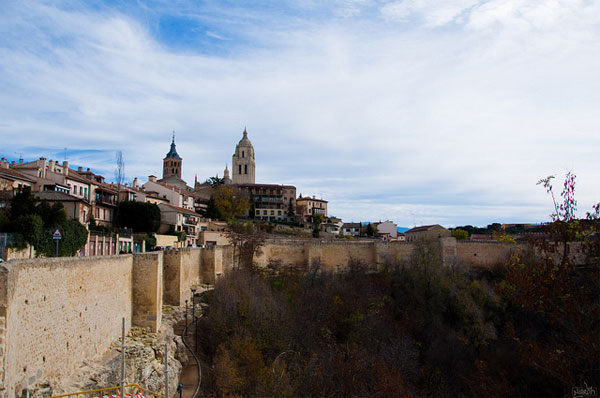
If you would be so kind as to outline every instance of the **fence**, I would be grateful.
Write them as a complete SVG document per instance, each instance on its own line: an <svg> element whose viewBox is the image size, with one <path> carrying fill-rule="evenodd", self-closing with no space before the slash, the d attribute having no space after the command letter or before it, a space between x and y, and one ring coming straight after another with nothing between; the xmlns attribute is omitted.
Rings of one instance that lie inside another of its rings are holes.
<svg viewBox="0 0 600 398"><path fill-rule="evenodd" d="M52 396L51 398L113 398L120 397L120 386L91 390L73 393ZM136 384L127 384L124 386L125 392L125 397L138 398L163 398L163 395L145 389Z"/></svg>
<svg viewBox="0 0 600 398"><path fill-rule="evenodd" d="M22 235L18 234L8 233L0 233L0 259L6 260L7 249L11 247L24 247L26 246L24 241Z"/></svg>

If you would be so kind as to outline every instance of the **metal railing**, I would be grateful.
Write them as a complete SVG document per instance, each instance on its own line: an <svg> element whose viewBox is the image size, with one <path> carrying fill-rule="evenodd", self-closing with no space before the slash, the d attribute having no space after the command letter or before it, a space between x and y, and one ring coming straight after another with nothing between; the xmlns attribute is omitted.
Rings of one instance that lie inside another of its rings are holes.
<svg viewBox="0 0 600 398"><path fill-rule="evenodd" d="M89 398L120 397L120 386L78 392L59 395L55 395L49 398ZM140 398L164 398L163 395L145 389L136 384L125 384L125 397Z"/></svg>

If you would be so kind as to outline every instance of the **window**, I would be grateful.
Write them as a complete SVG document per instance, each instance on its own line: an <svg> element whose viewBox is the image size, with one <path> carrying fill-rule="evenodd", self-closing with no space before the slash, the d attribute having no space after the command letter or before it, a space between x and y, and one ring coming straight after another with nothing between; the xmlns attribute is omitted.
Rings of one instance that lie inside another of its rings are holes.
<svg viewBox="0 0 600 398"><path fill-rule="evenodd" d="M280 215L282 215L282 211L280 210L278 210L278 215L282 216Z"/></svg>
<svg viewBox="0 0 600 398"><path fill-rule="evenodd" d="M263 210L263 215L267 215L267 210Z"/></svg>
<svg viewBox="0 0 600 398"><path fill-rule="evenodd" d="M272 215L274 215L274 210L271 210L270 213Z"/></svg>
<svg viewBox="0 0 600 398"><path fill-rule="evenodd" d="M243 150L242 152L242 158L246 157L245 156L245 152Z"/></svg>
<svg viewBox="0 0 600 398"><path fill-rule="evenodd" d="M83 187L81 186L79 186L79 195L83 195Z"/></svg>
<svg viewBox="0 0 600 398"><path fill-rule="evenodd" d="M260 210L256 210L256 215L260 215Z"/></svg>
<svg viewBox="0 0 600 398"><path fill-rule="evenodd" d="M237 173L241 175L242 173L242 165L239 165L239 173Z"/></svg>
<svg viewBox="0 0 600 398"><path fill-rule="evenodd" d="M248 174L247 171L247 165L244 165L244 174Z"/></svg>

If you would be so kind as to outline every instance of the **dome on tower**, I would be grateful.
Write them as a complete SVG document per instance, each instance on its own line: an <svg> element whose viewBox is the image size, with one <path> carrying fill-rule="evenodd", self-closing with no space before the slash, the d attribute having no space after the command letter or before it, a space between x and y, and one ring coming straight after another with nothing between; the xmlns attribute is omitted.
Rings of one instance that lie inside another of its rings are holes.
<svg viewBox="0 0 600 398"><path fill-rule="evenodd" d="M239 141L238 146L252 146L252 144L248 138L248 134L245 127L242 139Z"/></svg>

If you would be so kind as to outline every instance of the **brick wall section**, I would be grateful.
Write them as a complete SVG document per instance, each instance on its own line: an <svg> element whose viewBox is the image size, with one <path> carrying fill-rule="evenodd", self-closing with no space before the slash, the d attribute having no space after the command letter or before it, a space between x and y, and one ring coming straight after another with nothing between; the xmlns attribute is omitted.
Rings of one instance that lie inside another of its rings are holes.
<svg viewBox="0 0 600 398"><path fill-rule="evenodd" d="M132 302L132 256L111 256L111 257L14 260L2 266L5 271L4 287L0 291L3 296L0 300L0 305L6 313L4 376L5 396L11 397L21 393L22 389L41 380L50 380L68 375L87 358L92 358L105 352L111 343L121 335L121 318L125 316L127 329L131 324Z"/></svg>
<svg viewBox="0 0 600 398"><path fill-rule="evenodd" d="M133 302L132 305L132 323L137 326L150 328L153 332L157 332L160 328L162 316L163 292L163 252L153 252L149 253L137 254L133 256L132 279Z"/></svg>

